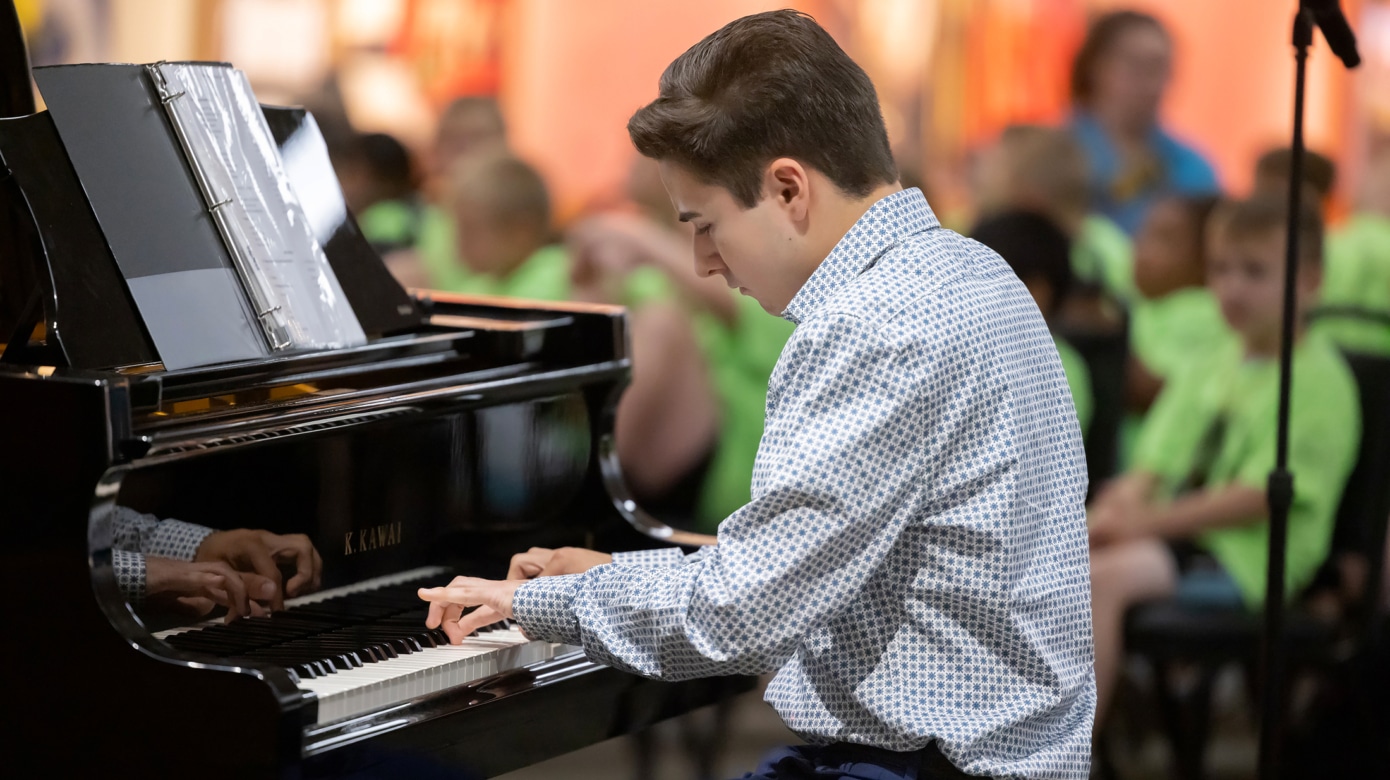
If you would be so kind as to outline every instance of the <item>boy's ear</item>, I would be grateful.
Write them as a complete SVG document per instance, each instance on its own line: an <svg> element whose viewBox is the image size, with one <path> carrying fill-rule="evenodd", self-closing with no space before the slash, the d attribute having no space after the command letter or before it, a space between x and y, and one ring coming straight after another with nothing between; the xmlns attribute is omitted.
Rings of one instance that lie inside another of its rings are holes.
<svg viewBox="0 0 1390 780"><path fill-rule="evenodd" d="M772 161L766 169L763 183L765 196L772 198L779 207L787 210L792 220L798 222L804 220L809 210L809 179L806 168L799 162L790 158L779 158Z"/></svg>

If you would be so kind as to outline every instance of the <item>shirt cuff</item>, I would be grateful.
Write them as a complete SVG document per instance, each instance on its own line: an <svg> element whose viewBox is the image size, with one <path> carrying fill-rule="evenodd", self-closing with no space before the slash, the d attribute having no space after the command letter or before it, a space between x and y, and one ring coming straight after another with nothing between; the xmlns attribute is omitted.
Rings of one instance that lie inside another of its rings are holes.
<svg viewBox="0 0 1390 780"><path fill-rule="evenodd" d="M666 547L656 549L625 552L617 552L612 554L614 564L629 566L671 566L680 564L684 561L685 555L679 547Z"/></svg>
<svg viewBox="0 0 1390 780"><path fill-rule="evenodd" d="M580 588L582 574L540 577L526 582L515 591L512 607L513 618L530 638L579 646L582 642L577 619L573 611L573 602Z"/></svg>
<svg viewBox="0 0 1390 780"><path fill-rule="evenodd" d="M137 605L143 600L146 590L146 563L144 554L124 550L112 549L112 566L120 593L133 605Z"/></svg>
<svg viewBox="0 0 1390 780"><path fill-rule="evenodd" d="M153 532L144 552L161 557L184 561L192 561L199 547L206 538L213 533L214 529L173 519L161 521Z"/></svg>

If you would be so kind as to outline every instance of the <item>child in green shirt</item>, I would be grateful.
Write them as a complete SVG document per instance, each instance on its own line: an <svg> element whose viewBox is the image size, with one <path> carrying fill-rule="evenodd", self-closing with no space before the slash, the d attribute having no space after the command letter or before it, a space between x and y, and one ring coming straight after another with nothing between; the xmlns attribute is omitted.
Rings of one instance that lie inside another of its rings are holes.
<svg viewBox="0 0 1390 780"><path fill-rule="evenodd" d="M1176 595L1181 600L1253 607L1260 603L1266 574L1267 536L1266 476L1274 467L1286 204L1280 196L1261 196L1220 207L1210 221L1206 280L1220 311L1239 341L1210 352L1170 376L1143 427L1131 470L1103 487L1089 508L1097 682L1102 713L1118 673L1124 613L1135 603ZM1289 520L1288 589L1306 586L1328 552L1337 505L1358 451L1360 420L1357 388L1349 369L1333 347L1297 329L1292 384L1289 469L1295 474L1295 497ZM1304 206L1296 295L1300 314L1314 301L1321 275L1323 227L1314 207Z"/></svg>
<svg viewBox="0 0 1390 780"><path fill-rule="evenodd" d="M1216 352L1235 339L1223 318L1212 291L1205 286L1204 249L1204 226L1216 202L1216 198L1171 196L1155 202L1135 239L1135 285L1140 297L1131 310L1130 345L1135 364L1130 373L1132 381L1139 371L1146 381L1130 383L1149 386L1147 392L1140 391L1139 409L1146 408L1164 380L1180 370Z"/></svg>
<svg viewBox="0 0 1390 780"><path fill-rule="evenodd" d="M1390 205L1384 214L1367 211L1356 214L1328 238L1325 279L1319 308L1323 314L1314 321L1313 330L1322 333L1340 346L1353 351L1390 355Z"/></svg>
<svg viewBox="0 0 1390 780"><path fill-rule="evenodd" d="M1340 346L1348 350L1390 355L1390 145L1385 145L1374 155L1364 178L1365 183L1358 210L1328 241L1326 269L1320 304L1321 316L1314 320L1313 330L1324 333Z"/></svg>
<svg viewBox="0 0 1390 780"><path fill-rule="evenodd" d="M542 301L581 300L627 305L631 310L629 322L633 357L633 377L619 404L615 425L615 442L625 476L636 497L648 506L658 506L704 465L719 433L719 409L689 316L677 305L659 272L640 269L623 276L616 286L578 272L565 246L552 244L549 194L539 174L526 163L500 150L466 155L451 170L448 199L461 261L448 292L532 299ZM694 508L678 507L671 510L690 515Z"/></svg>

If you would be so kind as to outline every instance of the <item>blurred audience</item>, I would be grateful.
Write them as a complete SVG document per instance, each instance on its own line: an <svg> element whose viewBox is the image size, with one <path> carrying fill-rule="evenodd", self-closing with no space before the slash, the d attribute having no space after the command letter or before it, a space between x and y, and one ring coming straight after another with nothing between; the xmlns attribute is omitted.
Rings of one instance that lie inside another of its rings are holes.
<svg viewBox="0 0 1390 780"><path fill-rule="evenodd" d="M1139 297L1131 308L1130 331L1131 358L1127 378L1129 410L1141 415L1147 409L1166 380L1228 346L1235 338L1221 314L1217 299L1205 284L1207 269L1205 258L1205 227L1218 199L1211 197L1189 197L1169 196L1156 200L1135 239L1134 284Z"/></svg>
<svg viewBox="0 0 1390 780"><path fill-rule="evenodd" d="M554 243L550 199L544 182L532 167L504 150L493 148L473 152L454 162L446 192L447 213L457 227L459 263L439 275L436 288L451 292L512 297L546 301L577 300L620 304L630 307L633 380L619 403L615 433L618 451L630 487L648 510L689 524L717 437L720 416L711 381L686 310L674 300L666 279L655 270L638 268L621 275L580 273L565 245Z"/></svg>
<svg viewBox="0 0 1390 780"><path fill-rule="evenodd" d="M413 246L389 254L384 258L398 280L406 286L448 290L456 279L461 262L455 224L446 210L452 172L459 160L473 153L506 149L506 127L498 103L491 97L469 96L456 99L445 108L441 116L433 145L427 158L423 189L424 201ZM391 236L372 234L364 224L364 232L372 242L388 240Z"/></svg>
<svg viewBox="0 0 1390 780"><path fill-rule="evenodd" d="M1112 324L1118 309L1127 307L1134 297L1131 240L1110 218L1092 211L1086 156L1071 134L1064 130L1033 125L1014 125L1003 130L998 141L980 155L974 184L977 209L982 220L1013 208L1048 215L1071 238L1071 263L1076 285L1059 318L1091 329L1100 324Z"/></svg>
<svg viewBox="0 0 1390 780"><path fill-rule="evenodd" d="M395 251L412 247L418 242L423 218L424 204L419 194L416 175L409 151L391 135L372 133L355 136L335 164L348 207L356 217L363 233L376 250L383 256Z"/></svg>
<svg viewBox="0 0 1390 780"><path fill-rule="evenodd" d="M1174 138L1159 126L1158 112L1172 73L1172 41L1167 31L1155 17L1127 10L1104 14L1092 24L1073 64L1071 91L1075 110L1070 128L1085 151L1090 163L1092 208L1112 219L1131 235L1138 231L1155 199L1164 194L1201 195L1218 193L1215 171L1198 152Z"/></svg>
<svg viewBox="0 0 1390 780"><path fill-rule="evenodd" d="M1191 356L1186 369L1170 376L1143 426L1130 471L1104 485L1088 510L1092 552L1092 590L1098 700L1097 724L1101 724L1121 666L1123 614L1136 603L1172 596L1185 605L1252 609L1262 602L1265 585L1268 537L1265 484L1275 461L1285 234L1288 213L1286 197L1258 195L1249 200L1221 205L1212 216L1207 238L1207 281L1222 315L1237 337L1211 353ZM1286 586L1292 594L1306 585L1327 556L1341 492L1357 456L1361 426L1356 383L1340 353L1324 339L1299 327L1294 351L1289 466L1298 476L1290 515ZM1314 205L1305 204L1298 255L1297 306L1305 313L1316 300L1323 257L1322 222Z"/></svg>
<svg viewBox="0 0 1390 780"><path fill-rule="evenodd" d="M1028 289L1050 326L1066 300L1073 282L1070 254L1071 247L1066 233L1049 217L1031 211L1006 211L986 219L974 228L970 236L1000 254ZM1087 433L1094 408L1094 399L1089 370L1081 355L1054 329L1053 336L1072 396L1078 420L1083 434Z"/></svg>
<svg viewBox="0 0 1390 780"><path fill-rule="evenodd" d="M1255 166L1252 193L1287 196L1289 180L1292 173L1292 149L1285 147L1268 150L1259 157ZM1311 203L1325 211L1328 207L1336 177L1335 164L1327 157L1312 150L1305 150L1302 173L1305 189L1304 193Z"/></svg>
<svg viewBox="0 0 1390 780"><path fill-rule="evenodd" d="M1373 154L1365 179L1366 184L1354 212L1329 238L1322 296L1313 328L1348 350L1390 356L1390 141Z"/></svg>
<svg viewBox="0 0 1390 780"><path fill-rule="evenodd" d="M720 521L750 500L752 467L762 434L768 381L782 349L795 326L763 310L754 300L729 290L721 278L696 276L690 226L678 223L654 161L639 157L628 179L628 197L636 207L636 213L614 210L586 218L571 228L568 237L582 274L620 278L644 268L661 272L690 316L699 344L700 353L709 370L719 411L719 435L699 486L693 519L695 528L711 533Z"/></svg>

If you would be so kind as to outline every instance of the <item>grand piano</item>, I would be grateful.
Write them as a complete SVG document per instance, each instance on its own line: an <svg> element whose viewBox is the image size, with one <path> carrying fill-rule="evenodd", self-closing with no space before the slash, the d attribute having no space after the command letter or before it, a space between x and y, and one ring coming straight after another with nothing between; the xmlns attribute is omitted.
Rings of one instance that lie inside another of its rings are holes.
<svg viewBox="0 0 1390 780"><path fill-rule="evenodd" d="M425 612L413 589L460 574L503 577L510 555L534 545L622 550L701 541L650 518L628 496L613 448L613 409L631 370L623 310L604 306L536 305L402 290L367 245L344 208L323 247L368 339L349 348L281 351L265 358L168 369L115 262L112 245L144 240L93 203L102 185L83 178L49 112L34 112L22 53L12 9L0 6L0 49L6 49L0 128L0 337L0 511L5 535L0 555L5 601L3 766L23 772L125 772L128 776L279 777L474 777L500 774L721 700L752 686L744 677L673 684L647 680L594 664L577 648L534 641L503 624L455 646L422 625ZM288 601L284 612L231 622L188 620L129 602L113 574L111 520L117 507L222 529L250 527L310 536L323 559L323 589ZM282 152L322 154L322 138L303 110L264 107ZM309 168L293 183L342 199L336 183Z"/></svg>

